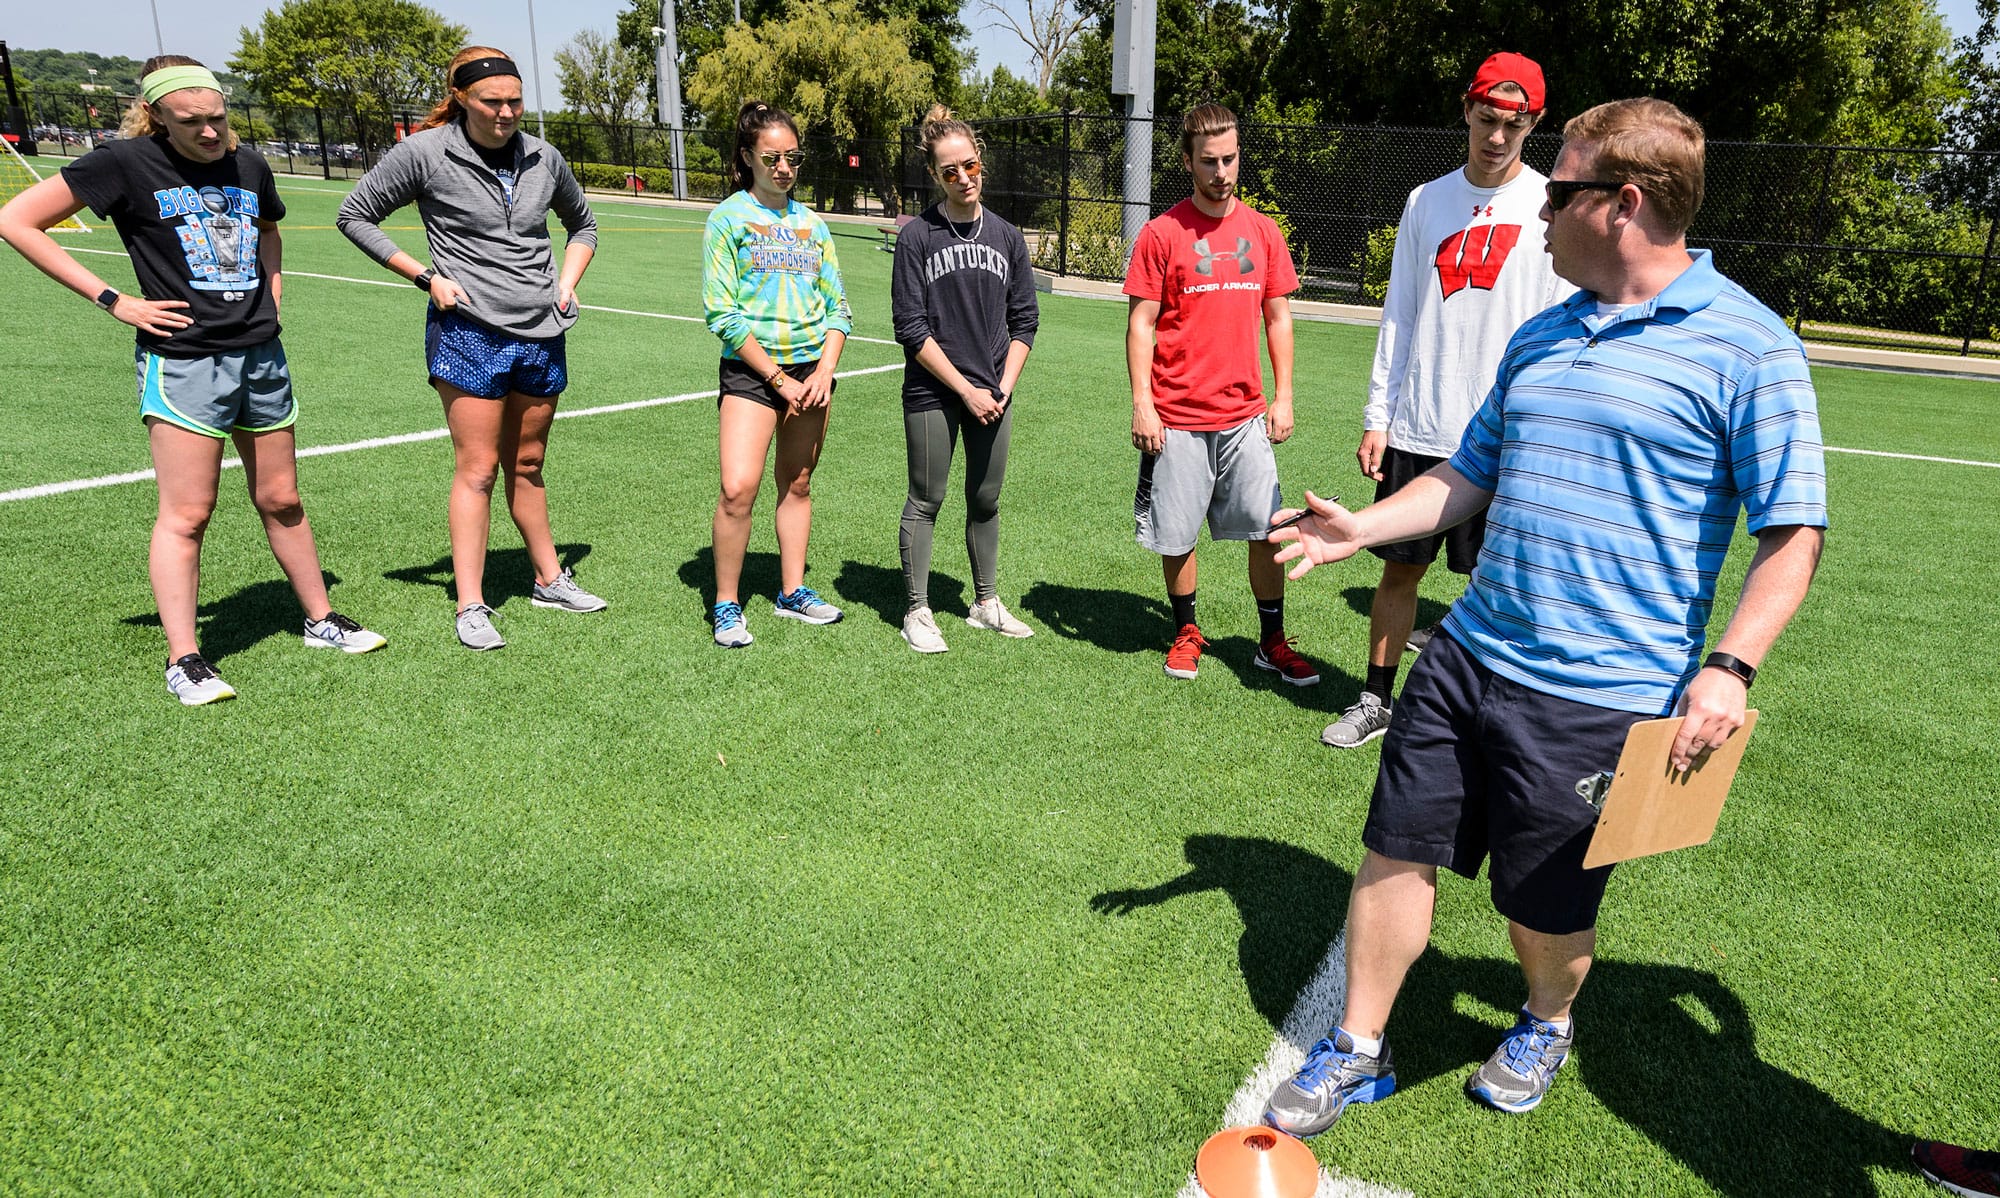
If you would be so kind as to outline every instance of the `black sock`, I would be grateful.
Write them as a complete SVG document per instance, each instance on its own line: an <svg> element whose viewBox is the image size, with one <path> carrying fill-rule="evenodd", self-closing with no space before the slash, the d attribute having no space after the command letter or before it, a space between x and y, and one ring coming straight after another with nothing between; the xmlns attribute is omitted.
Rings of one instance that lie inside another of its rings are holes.
<svg viewBox="0 0 2000 1198"><path fill-rule="evenodd" d="M1398 665L1372 665L1368 667L1364 690L1377 696L1385 705L1390 703Z"/></svg>
<svg viewBox="0 0 2000 1198"><path fill-rule="evenodd" d="M1280 598L1268 601L1259 599L1256 604L1260 622L1260 635L1262 640L1267 641L1284 636L1284 600Z"/></svg>
<svg viewBox="0 0 2000 1198"><path fill-rule="evenodd" d="M1173 620L1176 630L1189 625L1196 624L1196 596L1193 591L1185 595L1169 595L1173 613Z"/></svg>

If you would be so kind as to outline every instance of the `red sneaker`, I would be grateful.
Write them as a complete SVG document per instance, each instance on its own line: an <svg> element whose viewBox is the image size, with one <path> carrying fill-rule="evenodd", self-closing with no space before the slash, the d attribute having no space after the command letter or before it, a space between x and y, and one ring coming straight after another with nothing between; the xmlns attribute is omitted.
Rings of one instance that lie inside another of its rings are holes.
<svg viewBox="0 0 2000 1198"><path fill-rule="evenodd" d="M1181 627L1166 657L1164 669L1167 676L1183 679L1192 679L1197 676L1200 657L1207 642L1195 624L1189 623Z"/></svg>
<svg viewBox="0 0 2000 1198"><path fill-rule="evenodd" d="M1294 649L1294 638L1278 636L1267 639L1261 644L1252 662L1257 668L1277 672L1284 681L1295 686L1314 686L1322 679L1316 669Z"/></svg>
<svg viewBox="0 0 2000 1198"><path fill-rule="evenodd" d="M2000 1153L1972 1150L1938 1141L1916 1141L1911 1152L1913 1163L1928 1180L1955 1194L1973 1196L2000 1195Z"/></svg>

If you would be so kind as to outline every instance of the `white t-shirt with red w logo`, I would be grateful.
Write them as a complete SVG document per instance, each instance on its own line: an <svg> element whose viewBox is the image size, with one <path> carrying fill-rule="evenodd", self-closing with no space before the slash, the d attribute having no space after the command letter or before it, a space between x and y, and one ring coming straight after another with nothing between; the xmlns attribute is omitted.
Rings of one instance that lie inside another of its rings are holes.
<svg viewBox="0 0 2000 1198"><path fill-rule="evenodd" d="M1363 422L1366 430L1386 430L1391 447L1430 457L1450 457L1493 382L1508 339L1523 322L1576 290L1556 275L1544 247L1544 224L1539 217L1547 177L1525 165L1515 179L1498 188L1479 188L1468 182L1462 169L1417 187L1409 195L1399 226Z"/></svg>

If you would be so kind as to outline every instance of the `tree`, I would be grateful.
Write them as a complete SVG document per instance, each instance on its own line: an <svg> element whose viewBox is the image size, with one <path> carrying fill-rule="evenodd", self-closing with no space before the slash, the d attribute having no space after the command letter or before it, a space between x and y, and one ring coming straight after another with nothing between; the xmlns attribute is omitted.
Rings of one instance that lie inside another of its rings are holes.
<svg viewBox="0 0 2000 1198"><path fill-rule="evenodd" d="M445 70L453 53L468 40L467 30L412 0L286 0L282 8L266 12L260 29L242 29L241 46L228 65L245 76L255 91L279 107L319 108L352 130L352 138L366 149L381 143L393 114L429 108L446 90Z"/></svg>
<svg viewBox="0 0 2000 1198"><path fill-rule="evenodd" d="M783 0L674 0L679 76L682 82L682 106L694 106L688 88L697 61L721 47L740 7L743 23L754 26L783 12ZM661 8L660 0L628 0L628 6L617 18L617 41L629 52L651 63L656 61L659 42L651 31L660 24Z"/></svg>
<svg viewBox="0 0 2000 1198"><path fill-rule="evenodd" d="M828 137L841 149L861 139L892 139L932 96L932 68L911 56L912 20L903 16L872 22L863 18L856 0L792 0L783 19L729 28L722 46L699 60L686 90L713 127L729 129L744 98L756 96L791 111L803 127ZM878 191L893 205L896 192L888 155L870 155Z"/></svg>
<svg viewBox="0 0 2000 1198"><path fill-rule="evenodd" d="M559 86L567 106L599 123L617 161L633 162L633 123L646 113L654 68L652 60L632 53L615 39L593 30L582 30L555 53Z"/></svg>
<svg viewBox="0 0 2000 1198"><path fill-rule="evenodd" d="M993 23L1007 27L1030 50L1030 64L1035 73L1035 92L1038 99L1047 100L1057 64L1076 42L1090 21L1090 17L1074 7L1070 0L1024 0L1026 12L1024 17L1018 16L998 0L980 0L979 11L999 18Z"/></svg>

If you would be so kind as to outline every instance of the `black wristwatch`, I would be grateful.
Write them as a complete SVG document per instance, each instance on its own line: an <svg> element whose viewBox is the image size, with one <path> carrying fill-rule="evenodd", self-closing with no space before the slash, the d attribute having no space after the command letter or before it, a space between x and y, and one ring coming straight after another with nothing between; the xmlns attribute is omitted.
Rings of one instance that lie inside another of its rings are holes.
<svg viewBox="0 0 2000 1198"><path fill-rule="evenodd" d="M435 275L431 269L424 269L412 279L413 284L419 289L427 293L430 292Z"/></svg>
<svg viewBox="0 0 2000 1198"><path fill-rule="evenodd" d="M1729 654L1714 651L1703 661L1703 668L1718 668L1733 675L1743 682L1747 690L1754 681L1757 674L1757 668Z"/></svg>
<svg viewBox="0 0 2000 1198"><path fill-rule="evenodd" d="M121 294L114 289L107 287L97 296L94 302L101 308L107 312L112 311Z"/></svg>

